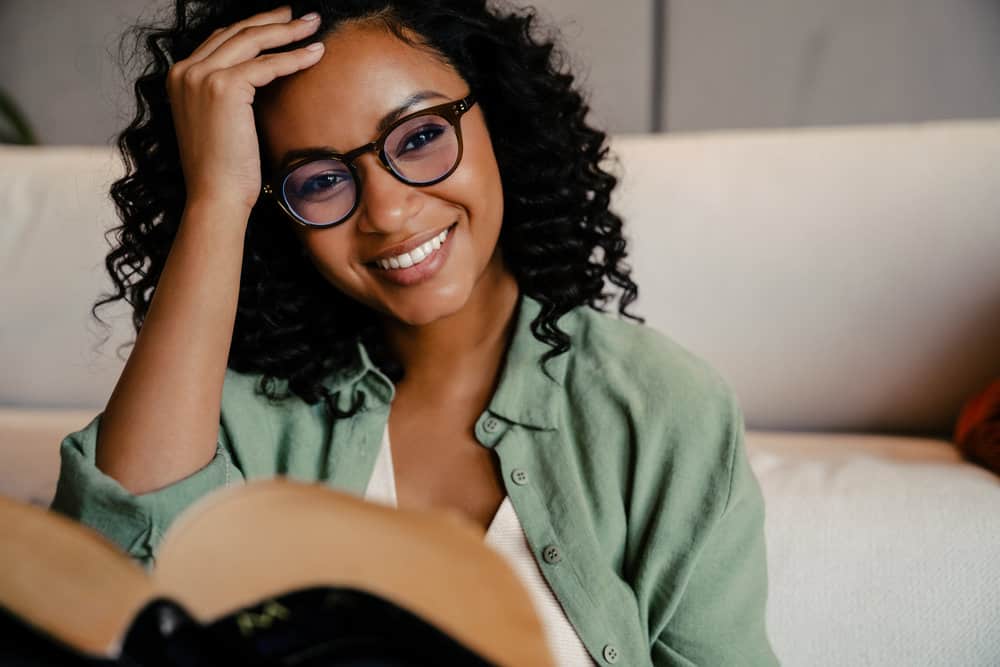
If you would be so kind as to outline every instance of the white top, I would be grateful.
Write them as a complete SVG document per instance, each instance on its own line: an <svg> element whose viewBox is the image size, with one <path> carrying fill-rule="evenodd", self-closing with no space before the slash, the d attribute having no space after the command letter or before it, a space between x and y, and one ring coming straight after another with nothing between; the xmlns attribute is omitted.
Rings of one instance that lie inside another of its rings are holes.
<svg viewBox="0 0 1000 667"><path fill-rule="evenodd" d="M503 556L527 589L543 625L549 649L557 665L570 666L595 665L559 603L545 580L537 563L533 556L510 498L506 495L486 532L485 543ZM393 507L397 507L396 486L387 424L375 466L364 495L364 499Z"/></svg>

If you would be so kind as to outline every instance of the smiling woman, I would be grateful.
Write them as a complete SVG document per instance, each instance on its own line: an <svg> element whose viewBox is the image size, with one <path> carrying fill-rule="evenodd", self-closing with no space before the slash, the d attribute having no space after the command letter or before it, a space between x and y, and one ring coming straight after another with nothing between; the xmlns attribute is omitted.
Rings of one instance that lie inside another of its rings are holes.
<svg viewBox="0 0 1000 667"><path fill-rule="evenodd" d="M746 459L741 414L729 386L705 363L662 335L603 312L611 302L624 317L638 290L629 276L621 220L608 208L615 178L602 169L606 136L586 123L587 105L530 11L505 10L471 0L310 0L283 7L269 2L177 0L174 25L139 30L150 64L137 82L138 114L119 141L129 172L111 188L123 221L106 263L117 290L97 305L125 298L134 307L135 347L103 414L62 442L63 465L53 508L95 527L145 564L154 563L162 534L187 506L213 489L241 480L281 475L317 481L390 505L449 512L476 528L521 577L541 615L551 651L559 664L776 665L763 623L767 593L761 492Z"/></svg>

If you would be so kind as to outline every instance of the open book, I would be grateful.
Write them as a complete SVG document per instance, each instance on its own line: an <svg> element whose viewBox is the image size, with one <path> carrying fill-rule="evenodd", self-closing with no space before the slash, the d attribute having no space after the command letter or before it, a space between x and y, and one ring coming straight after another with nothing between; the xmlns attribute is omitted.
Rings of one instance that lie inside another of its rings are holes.
<svg viewBox="0 0 1000 667"><path fill-rule="evenodd" d="M0 497L0 660L3 664L254 665L553 665L542 629L526 590L501 556L484 544L478 532L463 520L444 514L397 509L373 503L324 486L277 478L219 490L194 503L170 526L150 573L98 533L50 511Z"/></svg>

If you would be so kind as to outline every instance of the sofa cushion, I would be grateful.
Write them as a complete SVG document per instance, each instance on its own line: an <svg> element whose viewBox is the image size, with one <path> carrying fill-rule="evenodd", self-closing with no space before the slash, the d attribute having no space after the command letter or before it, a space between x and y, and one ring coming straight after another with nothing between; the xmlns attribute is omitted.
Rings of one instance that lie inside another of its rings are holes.
<svg viewBox="0 0 1000 667"><path fill-rule="evenodd" d="M1000 478L987 470L964 462L953 444L940 440L836 434L749 432L746 445L765 498L769 580L768 625L777 655L788 665L933 665L994 666L1000 656L1000 503Z"/></svg>

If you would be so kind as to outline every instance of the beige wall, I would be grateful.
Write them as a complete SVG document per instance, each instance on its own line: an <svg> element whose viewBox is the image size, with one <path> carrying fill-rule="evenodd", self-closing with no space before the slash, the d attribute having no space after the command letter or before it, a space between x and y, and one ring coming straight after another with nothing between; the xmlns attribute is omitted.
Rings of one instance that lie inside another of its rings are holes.
<svg viewBox="0 0 1000 667"><path fill-rule="evenodd" d="M1000 2L994 0L634 0L535 0L535 4L563 34L573 65L591 94L593 122L613 132L644 132L660 127L672 131L827 124L904 122L945 118L1000 117ZM22 104L44 143L107 143L131 116L131 94L117 67L117 35L140 15L171 4L162 0L0 0L0 84ZM654 82L654 34L665 36L664 61L658 64L662 80ZM656 3L662 3L664 22L654 25ZM654 105L662 111L654 120Z"/></svg>
<svg viewBox="0 0 1000 667"><path fill-rule="evenodd" d="M653 19L653 0L629 0L609 1L587 0L535 0L531 3L561 32L574 70L583 81L586 90L591 91L592 120L597 124L614 131L646 132L651 127L653 79L652 54L654 33Z"/></svg>
<svg viewBox="0 0 1000 667"><path fill-rule="evenodd" d="M118 36L138 18L170 7L168 0L0 0L0 84L23 106L44 143L106 143L132 116L131 92L118 67ZM593 119L604 127L617 131L643 131L651 124L650 88L652 27L650 23L652 0L630 0L626 3L580 2L573 0L543 0L534 3L549 22L564 32L572 63L593 92Z"/></svg>
<svg viewBox="0 0 1000 667"><path fill-rule="evenodd" d="M905 122L955 118L1000 117L1000 0L719 0L669 0L668 74L662 127L672 130Z"/></svg>

